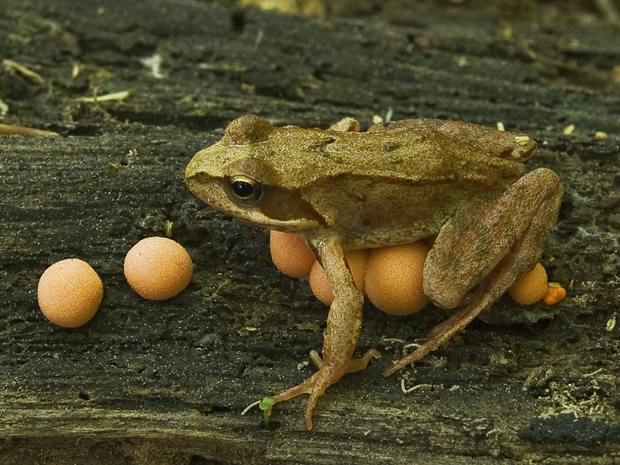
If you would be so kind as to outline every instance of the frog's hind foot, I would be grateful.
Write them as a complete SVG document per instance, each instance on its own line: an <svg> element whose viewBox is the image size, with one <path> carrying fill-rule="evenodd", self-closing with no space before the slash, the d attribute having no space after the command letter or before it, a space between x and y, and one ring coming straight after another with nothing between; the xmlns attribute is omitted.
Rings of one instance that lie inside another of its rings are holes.
<svg viewBox="0 0 620 465"><path fill-rule="evenodd" d="M380 359L381 355L376 349L371 349L365 353L363 357L359 359L349 359L345 364L326 364L316 351L312 351L310 355L312 359L320 370L300 384L281 393L275 396L275 401L271 404L270 409L275 403L291 399L305 393L310 394L307 404L305 414L305 421L307 429L312 429L312 413L318 399L330 385L334 384L346 373L351 373L365 369L367 365L372 358Z"/></svg>
<svg viewBox="0 0 620 465"><path fill-rule="evenodd" d="M305 393L310 394L307 404L305 414L305 422L307 429L312 429L312 413L318 399L331 384L335 384L342 376L346 372L344 367L338 369L334 366L322 365L320 370L300 384L281 393L275 396L275 401L271 404L270 409L275 403L291 399Z"/></svg>
<svg viewBox="0 0 620 465"><path fill-rule="evenodd" d="M351 359L347 361L346 366L346 373L352 373L363 370L365 369L372 358L377 359L381 359L381 353L375 349L370 349L359 359ZM312 350L310 353L310 357L318 368L321 369L324 364L322 359L316 350Z"/></svg>
<svg viewBox="0 0 620 465"><path fill-rule="evenodd" d="M516 279L528 270L523 267L522 256L528 254L526 246L525 248L522 239L516 243L511 252L489 276L488 286L482 293L478 294L477 298L466 307L447 320L434 327L427 336L427 341L413 352L395 363L384 372L384 376L388 376L411 363L419 360L430 352L435 350L441 345L450 339L457 333L463 330L482 312L488 309L508 288Z"/></svg>
<svg viewBox="0 0 620 465"><path fill-rule="evenodd" d="M490 302L485 306L477 306L473 304L460 311L449 319L434 328L429 334L425 343L410 354L399 360L384 372L384 376L389 376L395 372L411 363L419 360L430 352L436 349L442 344L452 338L453 335L462 330L484 310L488 308L492 302Z"/></svg>

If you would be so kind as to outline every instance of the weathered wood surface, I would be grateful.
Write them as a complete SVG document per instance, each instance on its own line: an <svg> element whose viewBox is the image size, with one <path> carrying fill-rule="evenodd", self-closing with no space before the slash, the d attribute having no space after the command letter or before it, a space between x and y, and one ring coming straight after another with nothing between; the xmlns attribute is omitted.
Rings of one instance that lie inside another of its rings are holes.
<svg viewBox="0 0 620 465"><path fill-rule="evenodd" d="M45 79L41 84L8 66L0 70L0 99L10 108L2 123L33 126L61 133L55 138L0 137L0 463L182 464L461 463L613 463L620 452L618 329L605 330L619 303L620 150L619 33L605 24L539 26L531 22L499 22L489 15L452 6L445 15L355 20L304 18L250 10L244 12L192 1L106 2L4 0L0 18L1 57L24 65ZM431 307L407 319L386 316L367 304L359 351L377 347L384 357L361 373L347 376L320 399L312 432L304 430L302 398L276 406L272 431L262 430L260 411L239 415L250 402L300 382L313 371L307 352L320 348L327 310L311 296L307 284L281 276L270 262L266 234L208 208L189 193L182 180L184 167L195 152L220 138L228 121L247 112L262 114L274 123L325 127L349 114L369 125L374 114L385 115L390 107L395 119L420 116L456 119L526 131L539 142L540 154L528 166L545 166L557 171L566 188L559 224L543 259L551 278L566 285L569 297L553 308L538 305L525 309L505 298L453 342L404 372L387 379L380 375L407 343L417 341L450 313ZM182 295L165 302L145 302L129 289L121 271L125 252L142 237L163 234L165 220L174 221L173 237L187 247L195 263L194 281ZM47 265L69 256L87 260L102 276L106 294L97 316L83 328L58 329L43 318L36 303L37 280ZM77 99L130 90L126 100L90 103ZM140 61L157 53L163 57L158 78ZM576 125L572 136L561 133L568 124ZM594 138L596 130L609 133L606 139Z"/></svg>

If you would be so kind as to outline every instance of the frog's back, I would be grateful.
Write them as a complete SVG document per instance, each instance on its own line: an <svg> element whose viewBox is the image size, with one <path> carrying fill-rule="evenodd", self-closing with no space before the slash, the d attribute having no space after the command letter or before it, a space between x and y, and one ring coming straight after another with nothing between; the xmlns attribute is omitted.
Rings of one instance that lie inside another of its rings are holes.
<svg viewBox="0 0 620 465"><path fill-rule="evenodd" d="M324 164L335 172L330 176L325 172L300 190L305 201L312 205L331 231L337 231L344 249L376 247L411 242L436 233L446 221L464 205L477 198L497 195L526 173L524 164L498 156L495 152L483 149L474 142L455 137L427 125L361 133L319 134L323 142L306 145L307 161L314 164L319 160L327 159L331 162ZM302 168L301 173L313 171Z"/></svg>
<svg viewBox="0 0 620 465"><path fill-rule="evenodd" d="M408 180L414 183L471 182L481 185L496 186L498 182L513 182L527 171L522 164L488 150L467 139L459 138L428 125L419 125L412 127L400 127L364 132L341 132L289 127L276 129L270 138L272 150L277 148L277 156L271 158L276 164L275 169L283 175L282 181L292 188L303 188L326 176L370 176L377 178Z"/></svg>

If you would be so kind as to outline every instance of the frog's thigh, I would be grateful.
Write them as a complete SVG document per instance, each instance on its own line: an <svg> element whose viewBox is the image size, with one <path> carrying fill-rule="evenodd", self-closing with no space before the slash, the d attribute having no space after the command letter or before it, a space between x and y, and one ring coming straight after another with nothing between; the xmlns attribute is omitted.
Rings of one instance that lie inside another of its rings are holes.
<svg viewBox="0 0 620 465"><path fill-rule="evenodd" d="M426 260L424 271L424 291L433 302L442 307L451 308L457 305L471 288L483 279L508 253L517 240L524 236L520 249L519 267L525 272L532 268L538 260L557 218L563 190L557 175L548 169L540 168L525 175L508 188L501 196L488 199L478 199L465 206L443 226Z"/></svg>

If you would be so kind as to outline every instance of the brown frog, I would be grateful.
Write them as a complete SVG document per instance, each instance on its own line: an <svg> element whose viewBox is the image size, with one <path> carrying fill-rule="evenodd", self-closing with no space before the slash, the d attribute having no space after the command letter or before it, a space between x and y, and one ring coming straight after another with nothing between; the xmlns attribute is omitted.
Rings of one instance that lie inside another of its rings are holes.
<svg viewBox="0 0 620 465"><path fill-rule="evenodd" d="M360 123L348 117L325 130L294 127L275 127L257 115L244 115L229 124L221 141L197 153L186 168L186 182L193 193L214 207L260 227L298 233L312 249L324 267L334 293L325 330L322 359L316 352L311 355L319 370L306 381L275 396L275 403L309 392L305 415L307 428L312 428L312 412L319 396L345 374L364 369L371 358L381 356L374 348L359 359L353 359L362 321L363 297L356 288L343 254L348 250L408 243L437 234L424 266L424 292L436 306L450 309L466 301L466 306L430 332L425 344L387 369L386 376L423 357L462 329L503 294L518 277L535 267L557 219L563 188L556 174L543 167L528 173L522 163L535 153L536 143L525 134L503 132L473 124L430 119L406 120L373 126L366 132L360 132Z"/></svg>

